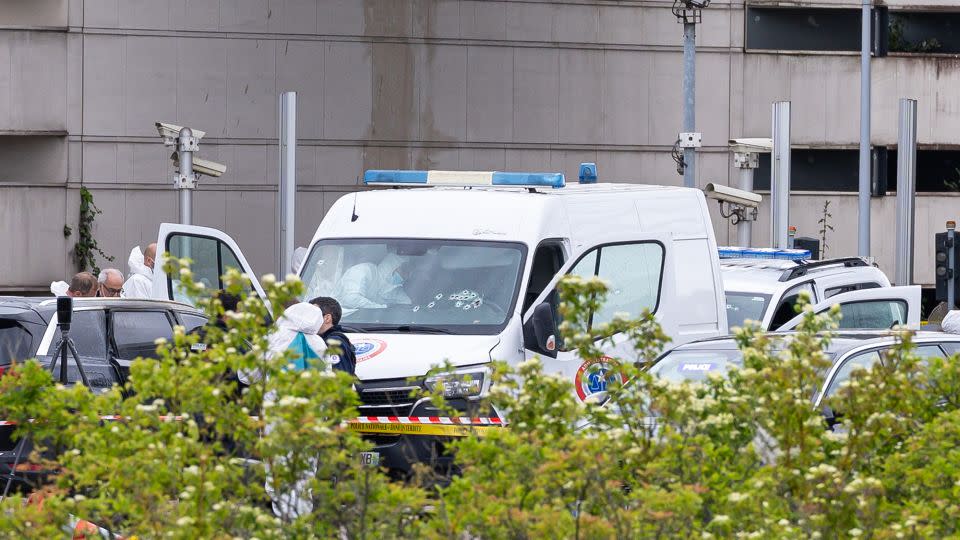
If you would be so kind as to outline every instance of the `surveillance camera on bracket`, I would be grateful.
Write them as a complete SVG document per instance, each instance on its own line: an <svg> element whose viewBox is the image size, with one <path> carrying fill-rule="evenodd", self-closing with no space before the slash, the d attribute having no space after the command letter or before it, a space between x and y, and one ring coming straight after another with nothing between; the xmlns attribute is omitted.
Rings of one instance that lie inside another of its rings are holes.
<svg viewBox="0 0 960 540"><path fill-rule="evenodd" d="M728 143L732 152L743 153L770 153L773 149L773 141L769 138L741 138L739 139L730 139Z"/></svg>
<svg viewBox="0 0 960 540"><path fill-rule="evenodd" d="M155 126L161 138L166 146L176 146L176 141L183 127L175 124L160 122L156 122ZM191 128L192 133L194 138L198 141L203 138L206 132Z"/></svg>
<svg viewBox="0 0 960 540"><path fill-rule="evenodd" d="M193 157L193 172L201 175L205 175L214 178L218 178L227 171L227 165L197 157ZM171 153L171 159L175 165L175 171L179 172L179 156L177 152Z"/></svg>
<svg viewBox="0 0 960 540"><path fill-rule="evenodd" d="M757 208L762 200L762 196L751 192L730 187L721 184L709 183L704 189L705 195L709 198L717 200L726 203L739 205L748 208Z"/></svg>
<svg viewBox="0 0 960 540"><path fill-rule="evenodd" d="M763 196L751 192L713 183L709 183L704 189L705 197L718 201L721 215L731 219L732 224L736 225L743 221L755 221L758 216L758 208Z"/></svg>

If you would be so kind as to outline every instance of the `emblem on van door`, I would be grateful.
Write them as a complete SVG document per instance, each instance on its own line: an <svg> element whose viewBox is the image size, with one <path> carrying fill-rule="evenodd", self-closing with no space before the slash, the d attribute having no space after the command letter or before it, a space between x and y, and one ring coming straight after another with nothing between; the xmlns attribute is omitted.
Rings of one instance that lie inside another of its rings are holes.
<svg viewBox="0 0 960 540"><path fill-rule="evenodd" d="M386 349L387 345L384 341L377 339L363 338L365 339L355 340L353 344L357 363L368 360L380 354Z"/></svg>
<svg viewBox="0 0 960 540"><path fill-rule="evenodd" d="M591 395L607 391L608 383L615 383L619 377L621 385L626 382L626 378L619 368L618 362L610 357L602 357L598 359L585 361L580 367L575 375L574 384L579 400L584 401Z"/></svg>

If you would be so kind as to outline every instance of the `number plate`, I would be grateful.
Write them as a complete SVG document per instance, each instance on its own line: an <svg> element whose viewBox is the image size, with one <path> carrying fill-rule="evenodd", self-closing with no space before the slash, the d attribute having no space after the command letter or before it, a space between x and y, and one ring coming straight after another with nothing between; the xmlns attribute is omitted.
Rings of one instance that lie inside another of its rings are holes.
<svg viewBox="0 0 960 540"><path fill-rule="evenodd" d="M380 462L380 454L377 452L361 452L359 457L361 465L369 467L378 467Z"/></svg>

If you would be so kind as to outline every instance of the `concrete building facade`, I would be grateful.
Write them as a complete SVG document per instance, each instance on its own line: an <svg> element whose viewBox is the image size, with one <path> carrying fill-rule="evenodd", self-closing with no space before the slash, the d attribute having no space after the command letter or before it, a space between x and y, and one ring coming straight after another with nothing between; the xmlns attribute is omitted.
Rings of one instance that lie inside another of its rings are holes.
<svg viewBox="0 0 960 540"><path fill-rule="evenodd" d="M178 219L177 196L170 181L174 167L153 126L159 120L204 130L200 156L227 164L228 172L217 180L203 178L194 198L194 222L224 230L234 237L258 272L275 271L278 161L278 96L283 90L299 92L297 241L304 245L334 200L359 187L358 179L368 167L482 170L560 170L575 180L579 162L596 161L602 179L681 185L670 151L681 125L682 29L671 12L671 1L647 0L4 0L0 13L0 291L39 291L72 273L81 185L92 191L98 209L94 237L124 272L129 248L155 239L159 223ZM697 39L697 126L704 136L697 163L698 183L738 181L726 143L732 137L769 137L773 100L792 102L794 149L856 150L859 130L859 58L853 52L753 49L745 31L767 14L750 8L787 5L714 0L704 12ZM960 113L960 61L952 54L923 51L891 54L873 59L873 145L895 147L898 97L919 99L919 142L924 148L947 149L956 144ZM856 194L844 189L809 190L795 183L790 218L803 234L816 237L824 201L831 200L830 255L856 254ZM933 233L958 213L956 192L921 193L917 205L916 280L932 284ZM894 195L873 198L872 254L889 274L893 270ZM889 8L923 13L949 9L949 2L888 1ZM770 236L766 201L753 237L756 245L766 244ZM736 233L718 213L714 217L720 243L733 242ZM813 7L851 11L860 4L821 1Z"/></svg>

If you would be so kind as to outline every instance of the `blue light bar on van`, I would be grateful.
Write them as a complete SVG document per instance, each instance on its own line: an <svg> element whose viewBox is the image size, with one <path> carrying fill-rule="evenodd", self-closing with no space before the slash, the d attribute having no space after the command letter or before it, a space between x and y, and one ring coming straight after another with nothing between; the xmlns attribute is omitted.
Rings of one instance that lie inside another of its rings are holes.
<svg viewBox="0 0 960 540"><path fill-rule="evenodd" d="M563 173L528 173L506 172L456 171L375 170L367 170L364 175L364 185L391 185L395 186L406 185L434 186L438 185L455 186L494 186L517 187L542 187L561 188L565 186L565 179Z"/></svg>
<svg viewBox="0 0 960 540"><path fill-rule="evenodd" d="M792 260L804 260L812 258L810 250L793 249L753 248L731 247L718 247L720 259L731 259L735 258L746 259L769 259Z"/></svg>

